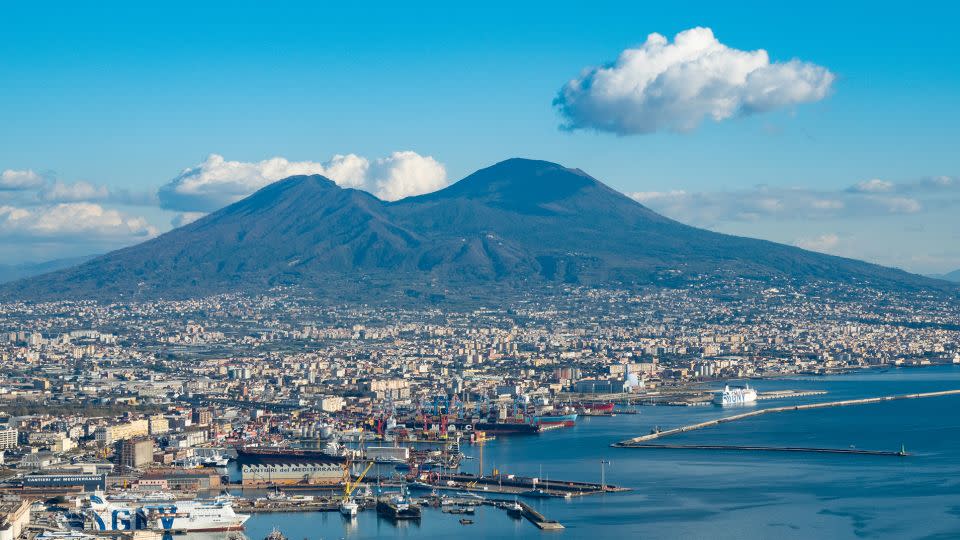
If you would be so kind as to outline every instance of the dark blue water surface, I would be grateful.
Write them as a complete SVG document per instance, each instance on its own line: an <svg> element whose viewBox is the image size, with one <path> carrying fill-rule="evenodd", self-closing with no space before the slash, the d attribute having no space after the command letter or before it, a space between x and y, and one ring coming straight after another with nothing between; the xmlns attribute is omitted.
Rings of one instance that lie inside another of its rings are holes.
<svg viewBox="0 0 960 540"><path fill-rule="evenodd" d="M427 538L498 538L554 536L566 538L737 538L960 538L960 395L765 415L663 439L664 443L768 445L898 450L902 443L912 455L906 458L861 455L610 448L612 442L649 432L654 425L665 429L732 414L732 410L715 407L643 407L639 415L581 419L575 427L528 437L502 437L484 446L485 471L495 467L508 473L597 482L600 478L600 460L608 460L607 482L631 488L627 493L533 502L543 513L567 526L563 532L542 532L527 521L515 521L497 509L479 508L472 525L459 525L459 517L426 508L422 522L394 525L368 510L350 524L337 513L263 514L250 518L246 533L253 539L263 538L275 525L291 539L408 537ZM960 367L943 367L863 372L841 376L754 381L759 391L782 389L827 390L827 395L759 402L759 407L960 388ZM465 461L464 469L475 473L478 460ZM464 452L476 456L479 450L465 445Z"/></svg>

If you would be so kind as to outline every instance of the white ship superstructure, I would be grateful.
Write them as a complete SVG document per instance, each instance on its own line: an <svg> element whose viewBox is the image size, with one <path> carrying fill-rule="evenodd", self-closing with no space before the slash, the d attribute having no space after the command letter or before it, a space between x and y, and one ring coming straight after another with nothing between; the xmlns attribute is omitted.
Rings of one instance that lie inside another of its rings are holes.
<svg viewBox="0 0 960 540"><path fill-rule="evenodd" d="M100 531L144 530L165 531L234 531L241 530L249 515L235 514L231 502L220 499L212 501L173 501L161 503L139 504L120 504L107 500L101 495L92 495L90 499L90 507L88 512L93 522L93 529Z"/></svg>
<svg viewBox="0 0 960 540"><path fill-rule="evenodd" d="M755 402L758 396L756 390L747 385L743 387L731 387L727 384L722 391L717 393L714 399L714 403L720 405L735 405Z"/></svg>

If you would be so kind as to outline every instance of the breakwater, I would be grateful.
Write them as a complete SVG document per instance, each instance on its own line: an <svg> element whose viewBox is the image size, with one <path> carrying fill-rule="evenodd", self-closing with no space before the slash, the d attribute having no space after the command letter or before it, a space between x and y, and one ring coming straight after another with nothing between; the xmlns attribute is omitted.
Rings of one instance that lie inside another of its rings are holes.
<svg viewBox="0 0 960 540"><path fill-rule="evenodd" d="M910 455L903 449L896 451L889 451L848 448L789 447L756 446L740 445L695 445L673 444L653 444L649 443L625 444L617 443L617 447L626 448L649 449L673 449L706 450L750 451L771 452L820 453L902 457Z"/></svg>
<svg viewBox="0 0 960 540"><path fill-rule="evenodd" d="M760 409L676 428L665 430L656 430L648 434L621 441L610 445L616 447L628 447L641 443L687 432L767 414L783 413L784 412L847 406L852 406L908 399L921 399L955 395L960 395L960 389L942 391L866 398L776 407Z"/></svg>

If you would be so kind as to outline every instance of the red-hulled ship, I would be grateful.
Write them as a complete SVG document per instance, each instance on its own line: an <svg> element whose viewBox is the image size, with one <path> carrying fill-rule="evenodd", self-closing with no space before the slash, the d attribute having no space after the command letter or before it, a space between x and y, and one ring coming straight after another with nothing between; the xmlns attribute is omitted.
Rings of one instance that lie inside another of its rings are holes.
<svg viewBox="0 0 960 540"><path fill-rule="evenodd" d="M587 416L602 416L611 415L613 412L615 404L611 402L605 403L583 403L579 405L580 414Z"/></svg>

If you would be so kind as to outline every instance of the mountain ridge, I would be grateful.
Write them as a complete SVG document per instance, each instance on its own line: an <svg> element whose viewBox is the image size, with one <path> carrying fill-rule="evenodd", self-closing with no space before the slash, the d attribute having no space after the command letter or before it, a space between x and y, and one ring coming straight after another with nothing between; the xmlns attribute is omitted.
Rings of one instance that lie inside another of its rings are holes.
<svg viewBox="0 0 960 540"><path fill-rule="evenodd" d="M436 192L387 203L364 191L340 187L320 175L295 176L270 184L242 200L143 243L100 256L77 267L0 286L1 298L154 297L178 298L241 290L258 290L281 285L298 286L322 296L366 298L403 293L448 296L504 286L515 289L553 283L622 287L689 282L708 277L717 278L825 280L895 289L947 289L947 283L868 263L806 251L795 247L698 229L662 216L582 171L543 161L513 158L480 170Z"/></svg>

